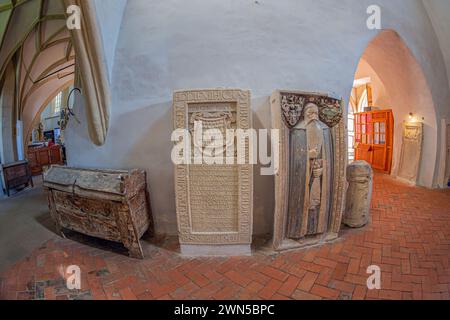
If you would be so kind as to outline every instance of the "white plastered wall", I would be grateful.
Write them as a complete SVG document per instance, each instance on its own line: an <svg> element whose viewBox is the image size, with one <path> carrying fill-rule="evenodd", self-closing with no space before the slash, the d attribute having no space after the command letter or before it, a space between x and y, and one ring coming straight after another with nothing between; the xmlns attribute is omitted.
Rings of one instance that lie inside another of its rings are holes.
<svg viewBox="0 0 450 320"><path fill-rule="evenodd" d="M133 0L127 3L117 43L112 74L112 100L110 129L104 146L96 147L89 141L82 103L77 103L76 112L83 120L80 126L73 120L66 134L69 164L74 166L116 168L138 167L147 170L153 213L158 233L176 234L176 222L173 168L170 157L171 150L172 114L171 106L172 92L178 89L214 87L234 87L252 90L254 128L270 128L270 111L269 96L275 88L331 92L348 100L357 66L364 51L380 31L366 28L366 8L374 2L370 0L288 0L232 1L213 0L207 1L194 0L190 1L172 0L161 1ZM382 10L382 28L396 30L421 67L437 113L426 117L439 117L450 101L449 87L441 85L447 81L443 56L432 25L421 0L398 1L378 0ZM270 233L273 226L273 177L262 177L255 167L254 216L254 230L256 234ZM429 182L435 179L433 169L422 176Z"/></svg>

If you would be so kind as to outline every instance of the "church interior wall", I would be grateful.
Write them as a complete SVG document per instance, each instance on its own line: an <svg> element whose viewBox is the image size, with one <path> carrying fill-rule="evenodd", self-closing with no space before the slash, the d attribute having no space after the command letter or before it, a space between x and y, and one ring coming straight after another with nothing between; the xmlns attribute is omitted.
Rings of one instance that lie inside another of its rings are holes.
<svg viewBox="0 0 450 320"><path fill-rule="evenodd" d="M177 234L173 169L171 159L172 107L172 92L181 89L225 87L252 90L253 128L270 128L270 94L276 89L303 90L329 92L348 101L358 64L369 43L379 34L380 30L369 30L366 25L366 8L373 3L365 0L356 2L327 0L309 1L304 0L262 1L180 1L176 0L160 1L135 0L127 2L114 54L108 51L109 66L113 72L111 80L112 98L110 126L106 142L103 146L94 146L89 139L82 99L78 96L75 111L82 123L71 122L66 133L68 164L72 166L103 168L141 168L147 171L151 203L157 233ZM433 26L420 0L398 2L380 0L383 28L395 30L403 40L417 61L429 90L429 96L417 94L414 103L425 108L412 110L419 116L424 115L426 123L425 136L436 143L425 145L424 153L431 158L422 166L419 183L426 186L435 185L436 156L439 152L439 118L446 114L450 99L449 87L441 84L448 82L444 62ZM274 195L273 176L261 176L256 165L254 186L254 234L271 233L273 225ZM396 117L397 124L410 112L411 100L404 100L395 108L402 111ZM379 100L380 105L388 103L387 96L392 97L399 90L394 83L387 83L380 73L386 88L392 85L392 91ZM404 74L402 69L398 72L410 79L420 78L413 74ZM99 17L105 35L108 23ZM413 82L401 90L416 90Z"/></svg>

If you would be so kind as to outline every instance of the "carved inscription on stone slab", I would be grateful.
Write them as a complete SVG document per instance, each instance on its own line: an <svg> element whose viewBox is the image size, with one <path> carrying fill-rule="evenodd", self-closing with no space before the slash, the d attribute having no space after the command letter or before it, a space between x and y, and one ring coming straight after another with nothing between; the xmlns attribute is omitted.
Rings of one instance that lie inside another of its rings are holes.
<svg viewBox="0 0 450 320"><path fill-rule="evenodd" d="M280 164L279 171L275 178L275 220L273 245L276 250L281 250L315 244L336 238L340 228L343 209L343 197L345 178L345 138L342 102L325 94L317 93L277 91L272 95L271 101L272 119L273 129L280 129Z"/></svg>
<svg viewBox="0 0 450 320"><path fill-rule="evenodd" d="M398 173L398 177L413 184L415 184L417 181L420 165L422 151L423 131L423 123L413 123L405 122L403 125L403 131L402 146L399 167Z"/></svg>
<svg viewBox="0 0 450 320"><path fill-rule="evenodd" d="M190 162L186 164L180 164L175 166L176 201L179 236L182 253L189 254L230 254L224 246L235 246L236 254L245 253L250 253L250 248L252 232L252 224L253 170L251 164L237 164L236 139L235 134L229 134L237 129L251 129L250 95L248 91L228 89L213 89L207 90L178 91L174 93L174 129L188 129L190 134ZM208 139L207 131L218 132L224 138L220 140ZM225 160L221 163L208 163L204 157L221 157ZM248 142L245 142L244 154L248 155ZM201 246L209 246L206 252Z"/></svg>

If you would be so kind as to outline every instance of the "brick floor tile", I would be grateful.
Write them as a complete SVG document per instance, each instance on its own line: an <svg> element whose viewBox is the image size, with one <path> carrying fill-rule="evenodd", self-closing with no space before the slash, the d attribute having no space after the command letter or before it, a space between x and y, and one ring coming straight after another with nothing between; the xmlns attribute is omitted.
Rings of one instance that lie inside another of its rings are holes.
<svg viewBox="0 0 450 320"><path fill-rule="evenodd" d="M233 299L235 295L237 290L235 288L231 287L225 287L213 295L215 296L212 297L217 300L231 300Z"/></svg>
<svg viewBox="0 0 450 320"><path fill-rule="evenodd" d="M337 299L339 295L339 291L334 289L315 284L312 288L310 292L311 294L315 295L328 299Z"/></svg>
<svg viewBox="0 0 450 320"><path fill-rule="evenodd" d="M340 280L344 280L348 268L348 264L342 263L337 263L335 270L333 272L332 278L335 279Z"/></svg>
<svg viewBox="0 0 450 320"><path fill-rule="evenodd" d="M298 289L302 291L309 292L313 286L315 282L318 277L318 274L310 272L307 272L303 278L301 280L298 286Z"/></svg>
<svg viewBox="0 0 450 320"><path fill-rule="evenodd" d="M356 285L352 295L352 298L355 300L364 300L366 296L367 289L365 286L357 285Z"/></svg>
<svg viewBox="0 0 450 320"><path fill-rule="evenodd" d="M323 299L319 296L306 292L300 290L296 290L292 295L292 298L296 300L320 300Z"/></svg>
<svg viewBox="0 0 450 320"><path fill-rule="evenodd" d="M349 293L353 293L355 289L355 284L349 283L343 281L337 280L332 280L329 285L329 287L340 291Z"/></svg>
<svg viewBox="0 0 450 320"><path fill-rule="evenodd" d="M265 299L267 300L272 298L278 290L282 287L283 283L280 281L273 279L263 288L263 289L259 291L258 295L263 299Z"/></svg>
<svg viewBox="0 0 450 320"><path fill-rule="evenodd" d="M348 266L347 272L351 274L358 274L360 269L360 259L352 258Z"/></svg>
<svg viewBox="0 0 450 320"><path fill-rule="evenodd" d="M185 274L186 276L187 277L193 281L194 283L200 287L206 286L206 285L210 283L209 279L202 275L194 271L190 271Z"/></svg>
<svg viewBox="0 0 450 320"><path fill-rule="evenodd" d="M289 276L287 273L281 271L270 266L263 266L260 271L264 274L272 278L282 282L286 280Z"/></svg>
<svg viewBox="0 0 450 320"><path fill-rule="evenodd" d="M318 247L297 250L271 255L257 253L250 257L210 258L184 258L177 255L178 245L176 240L169 240L160 245L149 247L146 241L142 241L145 250L151 253L143 261L131 259L121 254L103 250L73 240L56 238L44 244L25 259L21 260L0 274L0 299L42 299L57 300L80 299L112 300L131 299L231 299L297 299L301 300L324 299L406 299L450 299L450 190L431 190L405 185L387 176L375 174L371 214L371 224L359 230L345 229L338 241ZM64 281L58 271L58 266L65 265L78 264L82 271L82 290L74 293L66 289ZM380 266L382 274L382 290L368 290L366 284L368 276L365 269L372 264Z"/></svg>
<svg viewBox="0 0 450 320"><path fill-rule="evenodd" d="M130 288L129 287L127 288L121 289L119 292L123 300L137 300L137 298L136 296Z"/></svg>
<svg viewBox="0 0 450 320"><path fill-rule="evenodd" d="M272 300L278 300L276 301L287 300L291 300L290 298L277 293L272 297Z"/></svg>
<svg viewBox="0 0 450 320"><path fill-rule="evenodd" d="M248 278L233 270L230 270L224 274L226 277L235 283L243 287L246 287L252 280Z"/></svg>
<svg viewBox="0 0 450 320"><path fill-rule="evenodd" d="M335 261L325 258L320 257L316 257L314 260L314 263L318 265L319 265L332 269L336 268L337 264Z"/></svg>
<svg viewBox="0 0 450 320"><path fill-rule="evenodd" d="M190 282L190 279L182 274L182 273L175 269L168 272L168 276L175 282L180 286L182 286Z"/></svg>
<svg viewBox="0 0 450 320"><path fill-rule="evenodd" d="M286 280L278 291L278 293L287 297L289 297L296 289L300 282L300 279L294 276L288 276L290 277Z"/></svg>
<svg viewBox="0 0 450 320"><path fill-rule="evenodd" d="M383 289L379 291L379 297L380 299L389 300L401 300L402 298L402 293L401 291L389 290L383 290Z"/></svg>

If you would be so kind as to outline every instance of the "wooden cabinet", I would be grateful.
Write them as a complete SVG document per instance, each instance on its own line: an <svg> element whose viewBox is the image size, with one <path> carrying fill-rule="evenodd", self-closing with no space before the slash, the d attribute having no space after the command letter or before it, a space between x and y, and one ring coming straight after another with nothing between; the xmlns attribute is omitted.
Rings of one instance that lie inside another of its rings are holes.
<svg viewBox="0 0 450 320"><path fill-rule="evenodd" d="M135 169L127 171L115 170L92 170L71 168L59 166L53 166L44 173L44 186L48 194L49 206L51 214L61 235L64 236L63 228L79 232L91 236L122 243L129 251L130 256L136 258L143 258L144 256L139 240L143 235L153 224L147 192L145 171Z"/></svg>
<svg viewBox="0 0 450 320"><path fill-rule="evenodd" d="M23 186L25 187L30 185L33 186L33 183L30 169L27 161L21 161L12 163L1 166L5 185L5 190L8 196L10 196L10 190L19 187Z"/></svg>
<svg viewBox="0 0 450 320"><path fill-rule="evenodd" d="M371 164L373 169L390 174L392 165L393 145L393 117L392 110L379 110L375 111L359 113L355 114L355 160L364 160Z"/></svg>
<svg viewBox="0 0 450 320"><path fill-rule="evenodd" d="M450 188L450 124L448 124L447 127L447 151L446 170L446 178L445 182Z"/></svg>
<svg viewBox="0 0 450 320"><path fill-rule="evenodd" d="M50 147L43 147L29 148L28 153L28 159L30 166L32 175L38 175L42 173L44 166L55 165L63 165L63 160L61 150L61 145L55 145Z"/></svg>

